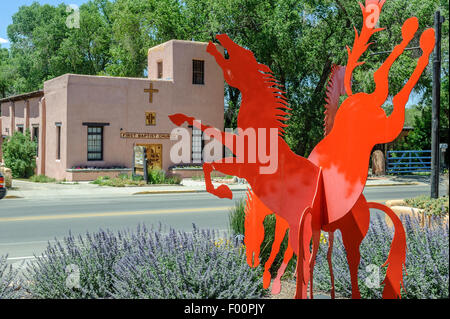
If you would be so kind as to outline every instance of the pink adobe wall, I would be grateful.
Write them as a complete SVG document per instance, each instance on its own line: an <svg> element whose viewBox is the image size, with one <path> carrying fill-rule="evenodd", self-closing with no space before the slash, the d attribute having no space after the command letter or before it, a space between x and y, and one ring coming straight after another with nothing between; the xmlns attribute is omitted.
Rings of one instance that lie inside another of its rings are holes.
<svg viewBox="0 0 450 319"><path fill-rule="evenodd" d="M45 101L46 106L45 123L45 131L46 129L45 142L45 155L45 175L61 180L67 177L66 171L67 165L67 153L68 155L67 142L68 125L67 118L67 87L69 76L64 74L63 76L53 79L44 83ZM57 159L57 130L56 123L61 123L61 147L60 145L61 155L60 160Z"/></svg>

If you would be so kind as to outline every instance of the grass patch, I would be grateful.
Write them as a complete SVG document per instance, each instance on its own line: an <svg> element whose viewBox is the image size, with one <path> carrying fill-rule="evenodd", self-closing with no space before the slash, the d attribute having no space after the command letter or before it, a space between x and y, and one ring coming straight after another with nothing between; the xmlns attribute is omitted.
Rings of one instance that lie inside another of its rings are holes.
<svg viewBox="0 0 450 319"><path fill-rule="evenodd" d="M37 183L56 183L57 181L56 179L49 177L48 177L44 175L34 175L29 178L29 181Z"/></svg>
<svg viewBox="0 0 450 319"><path fill-rule="evenodd" d="M145 181L141 178L136 178L138 177L132 178L125 174L122 174L115 178L111 178L107 176L97 178L95 181L94 181L90 183L95 184L101 186L120 187L135 186L144 186L146 185Z"/></svg>
<svg viewBox="0 0 450 319"><path fill-rule="evenodd" d="M115 178L111 178L107 176L98 178L90 183L102 186L119 187L138 186L146 186L147 184L144 179L140 176L131 177L126 174L121 174ZM181 177L177 175L173 175L167 174L163 171L159 170L154 170L149 172L148 177L148 184L158 185L165 184L176 185L181 183Z"/></svg>

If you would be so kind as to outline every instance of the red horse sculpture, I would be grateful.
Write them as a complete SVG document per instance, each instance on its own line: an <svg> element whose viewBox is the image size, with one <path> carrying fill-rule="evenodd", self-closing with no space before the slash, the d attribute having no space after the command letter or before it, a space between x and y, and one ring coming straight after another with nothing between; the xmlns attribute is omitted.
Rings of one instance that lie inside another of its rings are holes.
<svg viewBox="0 0 450 319"><path fill-rule="evenodd" d="M351 73L361 63L357 61L367 49L370 36L383 29L374 29L373 24L365 23L360 34L356 33L353 49L348 49L349 56L345 76L345 86L348 97L338 109L331 131L316 147L307 159L293 153L282 137L290 109L280 85L268 67L257 62L252 52L237 45L227 35L218 35L217 39L228 51L229 59L225 59L211 42L206 51L214 56L228 84L239 89L243 95L237 123L240 130L238 134L226 133L201 123L193 118L179 113L169 117L176 126L186 123L202 130L205 134L217 140L230 149L237 157L203 164L207 191L221 198L233 198L230 189L224 184L215 189L209 176L213 170L246 179L251 186L253 192L269 211L274 212L289 225L289 245L298 256L296 298L306 298L308 285L313 298L313 268L319 244L321 230L332 232L339 228L342 232L352 277L352 287L357 281L357 270L359 262L359 245L367 231L369 223L369 208L381 209L391 217L396 228L387 262L387 271L383 293L384 298L400 298L406 247L405 234L401 222L391 210L381 204L367 203L362 193L367 177L370 152L376 144L391 142L403 129L405 105L413 88L426 67L435 42L433 29L428 29L421 35L420 43L423 53L411 77L400 92L393 98L394 110L388 118L381 107L388 96L388 73L393 63L402 53L418 29L418 18L410 18L404 24L402 30L403 41L397 46L374 75L376 90L372 93L351 94ZM277 151L277 166L275 170L267 166L267 161L252 157L250 150L263 154L273 146ZM362 6L364 22L371 18L373 12L367 9L376 5L379 13L385 1L366 0L366 6ZM257 142L256 146L242 136L249 131L255 132ZM359 298L359 291L353 288L353 298ZM273 131L279 132L274 140Z"/></svg>

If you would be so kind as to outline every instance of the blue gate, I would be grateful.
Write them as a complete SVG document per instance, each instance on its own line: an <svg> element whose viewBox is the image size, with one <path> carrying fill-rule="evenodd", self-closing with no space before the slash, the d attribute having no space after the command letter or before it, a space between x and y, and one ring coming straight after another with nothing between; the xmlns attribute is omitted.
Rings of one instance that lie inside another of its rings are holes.
<svg viewBox="0 0 450 319"><path fill-rule="evenodd" d="M425 172L431 172L431 151L424 151L412 150L410 151L388 151L387 158L387 173L402 173Z"/></svg>

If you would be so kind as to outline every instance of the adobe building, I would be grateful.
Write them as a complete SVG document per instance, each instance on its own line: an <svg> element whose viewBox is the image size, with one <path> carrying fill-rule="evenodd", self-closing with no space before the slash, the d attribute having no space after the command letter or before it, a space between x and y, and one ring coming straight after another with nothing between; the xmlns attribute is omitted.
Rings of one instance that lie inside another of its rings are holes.
<svg viewBox="0 0 450 319"><path fill-rule="evenodd" d="M40 174L61 180L74 181L93 180L100 176L115 176L121 173L131 173L134 146L146 146L150 169L160 168L167 171L173 164L170 158L170 149L177 141L170 141L170 132L176 127L167 117L172 114L181 113L201 119L205 123L223 130L224 124L224 80L222 71L216 63L213 57L206 52L207 43L175 40L171 40L148 50L148 78L128 78L66 74L45 82L43 90L6 98L0 100L1 112L0 128L3 139L17 131L24 132L29 129L33 138L38 141L36 174ZM195 138L191 141L192 155L193 159L201 160L202 136L190 129ZM217 47L223 54L223 47Z"/></svg>

